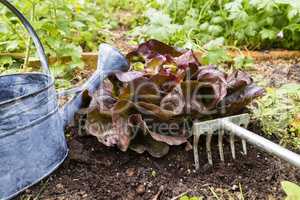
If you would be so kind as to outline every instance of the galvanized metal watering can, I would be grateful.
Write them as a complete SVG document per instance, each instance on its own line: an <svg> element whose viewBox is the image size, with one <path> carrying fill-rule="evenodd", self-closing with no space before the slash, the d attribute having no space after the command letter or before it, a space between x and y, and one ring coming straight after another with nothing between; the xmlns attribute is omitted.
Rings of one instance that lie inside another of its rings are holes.
<svg viewBox="0 0 300 200"><path fill-rule="evenodd" d="M58 103L59 94L55 91L54 84L54 79L51 77L44 49L35 31L26 19L15 7L5 0L0 0L1 4L2 3L18 17L28 31L36 47L41 62L43 73L27 73L7 75L0 76L0 199L10 199L27 188L41 180L55 170L64 160L68 153L68 149L64 135L64 129L67 124L72 121L74 114L78 111L82 104L82 99L83 91L87 90L91 93L95 91L103 79L113 71L124 71L128 70L129 66L125 58L115 49L106 44L100 45L100 50L97 70L84 85L70 91L64 92L59 95L65 95L69 93L76 94L63 108L59 108Z"/></svg>

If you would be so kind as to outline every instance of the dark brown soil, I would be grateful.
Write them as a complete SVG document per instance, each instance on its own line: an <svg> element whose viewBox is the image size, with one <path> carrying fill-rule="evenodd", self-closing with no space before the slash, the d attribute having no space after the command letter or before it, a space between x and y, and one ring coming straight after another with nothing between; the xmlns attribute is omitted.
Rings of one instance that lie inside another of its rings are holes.
<svg viewBox="0 0 300 200"><path fill-rule="evenodd" d="M63 164L51 177L27 191L17 199L53 199L67 199L77 200L86 199L90 200L95 199L151 199L155 200L155 196L159 193L159 199L170 199L185 192L189 195L194 195L208 199L214 199L213 192L221 199L242 199L242 195L247 199L281 199L284 195L281 189L280 182L286 180L300 183L300 174L297 170L281 161L266 154L250 146L248 155L244 156L239 152L236 160L232 160L229 145L225 143L225 163L221 163L218 157L217 145L214 143L214 166L210 167L207 163L205 149L201 149L200 154L200 162L201 166L199 171L194 170L192 151L186 152L184 146L181 146L172 148L170 153L165 157L161 159L155 159L146 154L139 155L131 151L124 153L116 149L109 149L98 143L96 139L92 137L75 137L69 140L70 152L69 158Z"/></svg>

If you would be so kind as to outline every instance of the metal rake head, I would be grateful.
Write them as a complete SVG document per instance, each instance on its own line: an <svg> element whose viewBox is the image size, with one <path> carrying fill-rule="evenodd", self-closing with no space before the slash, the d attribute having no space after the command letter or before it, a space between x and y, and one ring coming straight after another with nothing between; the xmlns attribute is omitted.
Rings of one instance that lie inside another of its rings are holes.
<svg viewBox="0 0 300 200"><path fill-rule="evenodd" d="M213 165L211 146L212 138L213 135L218 135L218 141L219 155L222 162L225 161L224 157L223 142L223 138L225 134L229 133L229 138L232 157L234 159L236 158L235 141L235 136L234 132L229 131L225 129L224 122L231 122L237 125L245 128L248 126L250 119L249 114L243 114L222 118L218 118L218 119L201 122L194 123L193 125L194 145L193 143L194 155L195 165L196 169L199 169L199 152L198 154L199 139L201 135L206 135L206 148L209 165ZM247 151L246 141L245 139L241 139L243 150L243 154L246 155Z"/></svg>

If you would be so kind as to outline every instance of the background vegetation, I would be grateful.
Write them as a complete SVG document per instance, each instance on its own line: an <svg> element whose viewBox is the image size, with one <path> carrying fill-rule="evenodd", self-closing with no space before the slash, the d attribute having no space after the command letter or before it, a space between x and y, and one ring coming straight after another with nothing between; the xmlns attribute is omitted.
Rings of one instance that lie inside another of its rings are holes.
<svg viewBox="0 0 300 200"><path fill-rule="evenodd" d="M207 50L211 50L214 54L207 61L208 63L215 62L216 58L222 60L226 59L219 47L256 49L277 48L300 49L300 2L296 0L189 0L125 0L121 1L107 0L27 0L21 1L13 0L12 2L30 21L40 36L48 54L55 57L72 56L72 62L68 65L70 69L82 66L79 55L83 51L96 51L98 44L104 41L109 42L112 38L112 31L125 27L128 35L133 43L139 43L145 39L154 38L180 47ZM31 42L26 35L26 31L14 16L2 5L0 11L0 52L25 52L29 55L34 55L31 51ZM14 62L10 57L0 59L0 66L3 70L4 65ZM124 15L119 17L120 13Z"/></svg>
<svg viewBox="0 0 300 200"><path fill-rule="evenodd" d="M135 35L143 38L146 37L154 38L189 48L202 46L213 40L222 41L225 45L238 46L244 48L255 49L274 48L272 47L283 48L298 49L300 38L300 14L300 2L292 0L196 0L183 0L179 1L173 0L160 0L151 2L144 14L147 19L145 25L137 27L134 31Z"/></svg>
<svg viewBox="0 0 300 200"><path fill-rule="evenodd" d="M117 29L119 26L116 14L121 9L129 9L131 5L139 2L127 0L122 1L92 0L29 0L21 1L13 0L12 3L27 17L39 35L47 53L51 57L63 58L67 56L71 58L71 62L66 63L58 61L51 69L52 73L58 78L69 79L72 71L76 68L82 68L83 64L80 58L82 52L86 52L97 51L98 45L102 42L110 42L111 38L111 31ZM8 73L18 70L27 70L26 68L28 63L29 57L36 57L33 45L26 31L16 17L2 5L0 5L0 52L18 53L22 52L26 54L24 60L17 60L12 56L8 55L0 57L0 72Z"/></svg>

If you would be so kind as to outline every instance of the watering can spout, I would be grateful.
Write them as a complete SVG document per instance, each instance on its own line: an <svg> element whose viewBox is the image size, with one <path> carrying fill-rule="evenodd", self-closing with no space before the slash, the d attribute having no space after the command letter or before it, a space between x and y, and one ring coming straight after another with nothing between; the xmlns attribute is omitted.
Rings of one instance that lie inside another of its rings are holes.
<svg viewBox="0 0 300 200"><path fill-rule="evenodd" d="M83 85L71 90L62 92L58 95L65 96L71 93L76 94L61 110L61 115L63 119L63 123L65 128L69 123L71 123L73 119L76 112L82 107L83 103L83 95L86 90L89 94L93 94L97 89L103 80L108 76L113 73L122 71L126 71L130 68L126 58L115 48L105 43L100 45L99 50L97 66L96 70L93 74Z"/></svg>

